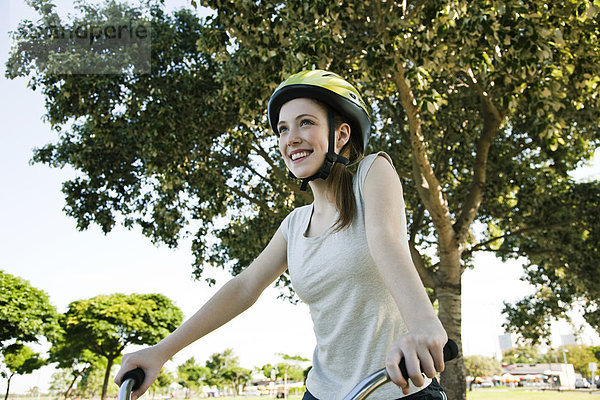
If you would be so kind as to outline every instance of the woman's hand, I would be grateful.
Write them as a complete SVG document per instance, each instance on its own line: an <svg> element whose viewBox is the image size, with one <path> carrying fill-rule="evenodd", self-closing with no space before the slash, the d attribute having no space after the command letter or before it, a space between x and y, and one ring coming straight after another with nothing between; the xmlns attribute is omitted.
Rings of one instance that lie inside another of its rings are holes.
<svg viewBox="0 0 600 400"><path fill-rule="evenodd" d="M420 323L416 328L401 336L398 340L393 343L386 360L386 369L389 377L395 384L402 388L404 394L408 394L410 390L408 382L402 375L399 366L401 359L404 358L407 371L410 379L414 385L420 387L425 383L422 373L429 378L434 378L438 372L444 371L443 348L448 339L447 335L440 322L437 318Z"/></svg>
<svg viewBox="0 0 600 400"><path fill-rule="evenodd" d="M140 397L151 385L156 379L164 363L167 361L156 346L152 346L133 353L123 355L120 369L116 375L114 381L119 387L122 383L124 374L137 368L141 368L145 374L145 378L140 387L132 393L131 400L134 400Z"/></svg>

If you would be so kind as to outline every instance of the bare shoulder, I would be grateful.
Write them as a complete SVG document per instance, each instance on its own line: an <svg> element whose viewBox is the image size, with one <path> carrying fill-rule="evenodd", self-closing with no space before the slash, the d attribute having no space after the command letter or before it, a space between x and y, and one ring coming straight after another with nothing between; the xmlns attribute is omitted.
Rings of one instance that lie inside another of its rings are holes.
<svg viewBox="0 0 600 400"><path fill-rule="evenodd" d="M375 159L369 169L366 176L364 186L365 196L370 196L375 194L381 195L387 192L395 192L400 191L402 194L402 189L400 181L396 171L391 162L386 156L380 154Z"/></svg>

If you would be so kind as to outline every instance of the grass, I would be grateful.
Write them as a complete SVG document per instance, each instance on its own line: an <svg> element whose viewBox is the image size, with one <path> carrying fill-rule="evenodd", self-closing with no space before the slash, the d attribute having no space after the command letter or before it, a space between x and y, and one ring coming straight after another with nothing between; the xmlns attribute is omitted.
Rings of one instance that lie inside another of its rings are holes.
<svg viewBox="0 0 600 400"><path fill-rule="evenodd" d="M467 400L600 400L600 390L591 394L588 392L568 392L546 391L537 391L532 389L522 388L517 388L513 389L507 388L477 388L472 391L467 393ZM275 398L270 396L240 396L238 397L223 397L215 398L215 400L270 400ZM43 396L39 398L28 396L9 396L9 399L18 400L56 400L56 397L51 397ZM301 400L302 395L289 395L288 400ZM195 397L191 400L206 400L212 398L197 398Z"/></svg>
<svg viewBox="0 0 600 400"><path fill-rule="evenodd" d="M512 389L508 388L492 388L488 389L475 389L472 391L467 393L467 400L541 400L585 400L600 399L600 392L595 392L591 394L588 392L571 392L545 391L531 389L521 388Z"/></svg>
<svg viewBox="0 0 600 400"><path fill-rule="evenodd" d="M600 400L600 392L594 392L591 396L589 392L568 392L546 391L536 391L531 389L519 388L514 389L504 388L492 388L488 389L475 389L467 394L467 400L593 400L595 399ZM251 396L246 397L225 397L217 398L217 400L240 400L244 399L253 400L266 400L274 398L265 396L261 397ZM290 400L299 400L303 397L300 395L292 395L287 398Z"/></svg>

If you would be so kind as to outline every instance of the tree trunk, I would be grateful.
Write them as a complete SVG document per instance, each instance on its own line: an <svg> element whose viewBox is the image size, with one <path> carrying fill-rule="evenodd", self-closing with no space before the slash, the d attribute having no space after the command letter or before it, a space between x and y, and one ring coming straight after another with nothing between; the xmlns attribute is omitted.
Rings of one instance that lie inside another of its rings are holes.
<svg viewBox="0 0 600 400"><path fill-rule="evenodd" d="M106 395L112 367L114 360L114 358L108 358L108 362L103 384L101 396L101 400L105 400Z"/></svg>
<svg viewBox="0 0 600 400"><path fill-rule="evenodd" d="M439 317L450 339L454 340L458 346L459 351L458 356L455 360L446 363L444 372L441 375L441 384L446 392L449 400L466 400L466 370L464 366L464 362L462 350L461 327L461 297L460 274L458 284L446 283L439 284L436 288L436 293L439 304Z"/></svg>
<svg viewBox="0 0 600 400"><path fill-rule="evenodd" d="M73 373L74 377L65 393L65 400L69 398L70 396L75 383L80 376L84 373L86 369L84 368L82 371Z"/></svg>
<svg viewBox="0 0 600 400"><path fill-rule="evenodd" d="M7 383L7 387L4 400L7 400L8 398L10 388L10 384L11 380L14 375L14 373L8 377Z"/></svg>

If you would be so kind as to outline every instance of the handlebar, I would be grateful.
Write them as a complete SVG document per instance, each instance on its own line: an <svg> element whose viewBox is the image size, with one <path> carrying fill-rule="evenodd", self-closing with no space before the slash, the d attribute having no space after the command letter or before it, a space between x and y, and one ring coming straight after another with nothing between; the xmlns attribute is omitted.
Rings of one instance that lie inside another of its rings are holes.
<svg viewBox="0 0 600 400"><path fill-rule="evenodd" d="M345 396L343 400L361 400L365 398L379 387L384 384L390 381L390 379L385 368L370 375L364 379L358 384ZM443 357L445 362L456 358L458 354L458 347L453 340L449 339L443 349ZM408 373L406 367L404 357L400 362L399 366L402 374L405 379L408 379Z"/></svg>
<svg viewBox="0 0 600 400"><path fill-rule="evenodd" d="M127 372L124 376L119 391L118 396L118 400L130 400L131 392L139 388L145 379L145 375L144 371L140 367L135 369Z"/></svg>
<svg viewBox="0 0 600 400"><path fill-rule="evenodd" d="M364 379L357 385L345 396L343 400L362 400L382 385L390 381L385 368L370 375ZM131 392L140 387L145 378L145 374L142 369L138 368L127 372L124 376L119 391L118 400L130 400ZM444 347L443 352L444 362L449 361L457 357L458 353L458 348L456 344L453 340L449 339ZM404 359L402 359L399 365L401 372L405 379L409 379Z"/></svg>

